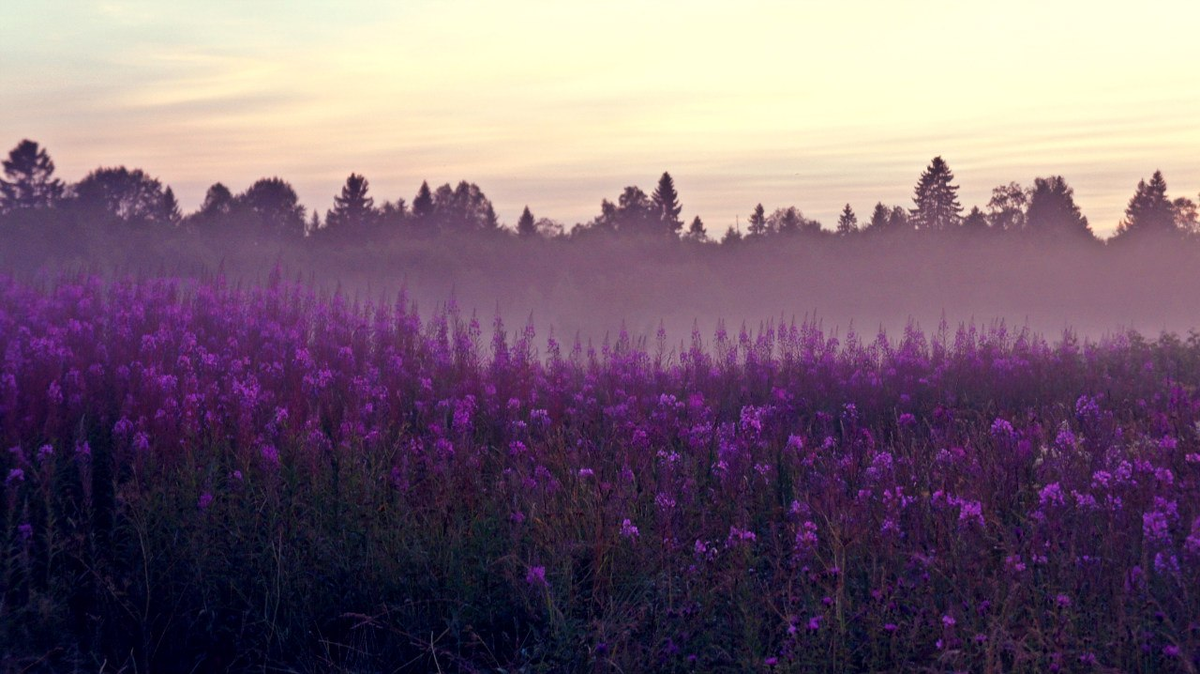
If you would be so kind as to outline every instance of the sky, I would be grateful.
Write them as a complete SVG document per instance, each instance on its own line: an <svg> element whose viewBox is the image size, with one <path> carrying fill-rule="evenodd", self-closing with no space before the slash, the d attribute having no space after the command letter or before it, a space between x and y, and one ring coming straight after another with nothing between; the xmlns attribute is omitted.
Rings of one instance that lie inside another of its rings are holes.
<svg viewBox="0 0 1200 674"><path fill-rule="evenodd" d="M742 221L760 201L768 211L793 204L831 229L846 202L865 220L876 201L909 206L916 179L934 155L944 156L956 176L962 205L985 207L994 185L1063 174L1098 235L1113 232L1138 181L1162 169L1173 197L1197 198L1200 186L1199 2L1011 1L1004 3L927 0L759 1L406 0L402 2L54 0L32 2L7 1L0 24L0 144L9 149L27 137L47 147L62 177L73 182L100 165L139 167L173 187L186 211L198 206L208 185L220 180L237 193L260 177L279 176L293 183L305 205L326 211L350 171L366 175L376 201L412 198L420 183L476 182L492 200L502 221L514 224L523 206L569 225L595 217L602 198L615 199L626 184L652 191L662 171L671 171L688 220L699 213L713 234Z"/></svg>

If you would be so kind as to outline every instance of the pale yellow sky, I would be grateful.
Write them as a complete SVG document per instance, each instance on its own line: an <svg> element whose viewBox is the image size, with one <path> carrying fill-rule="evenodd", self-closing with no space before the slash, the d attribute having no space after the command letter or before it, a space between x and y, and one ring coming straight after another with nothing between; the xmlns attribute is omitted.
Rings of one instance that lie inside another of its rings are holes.
<svg viewBox="0 0 1200 674"><path fill-rule="evenodd" d="M934 155L944 155L958 178L963 206L985 205L993 185L1051 174L1064 174L1098 234L1112 232L1138 179L1162 168L1174 195L1196 197L1200 187L1200 92L1194 84L1200 57L1200 2L853 2L565 2L561 0L368 2L66 2L12 4L0 29L0 142L10 147L26 136L47 145L65 179L77 179L97 165L125 164L143 168L174 186L185 208L195 207L212 181L240 190L260 176L279 175L293 182L306 205L325 211L349 171L365 173L377 199L411 198L420 182L477 181L510 224L524 206L569 224L589 219L628 183L650 191L663 169L675 175L686 217L699 213L716 233L761 202L769 209L793 204L830 227L847 201L865 218L876 201L909 206L916 177Z"/></svg>

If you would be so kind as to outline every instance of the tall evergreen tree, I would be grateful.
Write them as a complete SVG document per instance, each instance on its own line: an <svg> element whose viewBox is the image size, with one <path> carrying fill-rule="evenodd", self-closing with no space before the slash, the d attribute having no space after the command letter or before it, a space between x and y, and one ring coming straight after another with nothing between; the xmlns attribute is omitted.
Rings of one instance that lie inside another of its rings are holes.
<svg viewBox="0 0 1200 674"><path fill-rule="evenodd" d="M874 208L867 224L864 228L864 232L870 232L875 233L887 231L891 214L891 210L881 202L877 202Z"/></svg>
<svg viewBox="0 0 1200 674"><path fill-rule="evenodd" d="M947 230L958 224L962 207L957 199L958 186L952 184L954 177L946 162L939 156L934 158L929 166L921 175L915 188L913 200L915 205L911 212L913 222L918 229L936 231Z"/></svg>
<svg viewBox="0 0 1200 674"><path fill-rule="evenodd" d="M687 233L687 238L697 241L703 241L707 240L707 232L701 217L697 214L691 223Z"/></svg>
<svg viewBox="0 0 1200 674"><path fill-rule="evenodd" d="M365 177L355 173L351 173L341 191L334 201L334 208L327 212L325 220L325 228L335 231L352 231L364 229L377 223L378 212L374 206L374 199L368 196L369 183Z"/></svg>
<svg viewBox="0 0 1200 674"><path fill-rule="evenodd" d="M762 237L768 233L767 221L764 206L760 203L756 205L748 223L748 236L755 237Z"/></svg>
<svg viewBox="0 0 1200 674"><path fill-rule="evenodd" d="M857 217L850 204L847 203L840 215L838 220L837 231L839 235L845 236L858 231L858 222Z"/></svg>
<svg viewBox="0 0 1200 674"><path fill-rule="evenodd" d="M538 232L536 225L536 221L528 206L525 207L517 223L517 233L522 238L531 238L537 236Z"/></svg>
<svg viewBox="0 0 1200 674"><path fill-rule="evenodd" d="M43 208L55 205L64 196L64 186L61 180L53 178L55 166L45 149L40 148L37 142L26 139L19 143L2 163L5 179L0 179L0 212L29 208Z"/></svg>
<svg viewBox="0 0 1200 674"><path fill-rule="evenodd" d="M1176 212L1173 204L1166 195L1167 185L1160 171L1155 171L1149 183L1143 180L1138 183L1136 190L1125 211L1125 218L1120 224L1117 231L1117 237L1121 239L1151 235L1173 234L1179 231L1176 224Z"/></svg>
<svg viewBox="0 0 1200 674"><path fill-rule="evenodd" d="M658 215L665 232L675 235L682 229L683 223L679 216L682 209L673 180L668 172L664 172L661 177L651 199L654 208Z"/></svg>
<svg viewBox="0 0 1200 674"><path fill-rule="evenodd" d="M1079 237L1094 238L1087 220L1082 214L1073 197L1073 190L1060 175L1046 178L1036 178L1029 196L1025 220L1028 231L1044 236L1063 237Z"/></svg>
<svg viewBox="0 0 1200 674"><path fill-rule="evenodd" d="M433 196L427 181L423 181L412 203L412 214L414 218L418 223L423 225L428 224L434 210L434 203Z"/></svg>

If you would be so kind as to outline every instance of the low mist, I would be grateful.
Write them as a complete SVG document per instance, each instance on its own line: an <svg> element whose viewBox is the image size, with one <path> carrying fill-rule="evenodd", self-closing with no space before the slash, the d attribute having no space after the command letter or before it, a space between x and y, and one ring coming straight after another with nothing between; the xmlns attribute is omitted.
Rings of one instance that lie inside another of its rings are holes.
<svg viewBox="0 0 1200 674"><path fill-rule="evenodd" d="M744 242L735 246L653 239L524 240L502 235L447 235L352 244L314 244L307 240L267 242L217 238L181 231L169 233L127 232L119 236L93 231L69 235L8 229L1 240L0 270L28 279L48 279L61 273L204 276L222 272L231 283L264 283L274 269L326 292L338 291L362 301L392 301L403 288L424 312L451 300L486 325L499 315L511 331L532 320L539 334L598 341L624 328L634 337L653 337L661 326L673 343L687 338L695 325L707 341L720 319L730 331L768 321L817 320L828 330L872 334L881 327L893 335L911 321L928 330L972 322L980 326L999 321L1055 338L1068 328L1081 337L1095 338L1132 329L1151 337L1165 331L1186 334L1200 319L1199 245L1179 240L1149 240L1120 245L1067 241L1051 242L993 236L940 236L911 233L843 240L832 236Z"/></svg>

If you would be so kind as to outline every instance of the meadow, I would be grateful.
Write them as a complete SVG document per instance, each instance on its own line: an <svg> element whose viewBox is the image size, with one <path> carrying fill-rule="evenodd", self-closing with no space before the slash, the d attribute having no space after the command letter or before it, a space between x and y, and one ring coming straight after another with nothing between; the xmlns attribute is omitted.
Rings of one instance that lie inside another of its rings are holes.
<svg viewBox="0 0 1200 674"><path fill-rule="evenodd" d="M47 282L0 278L0 671L597 671L840 671L1195 672L1200 657L1200 336L1123 334L1081 340L1069 332L1049 339L999 323L844 335L791 319L690 334L575 341L444 305L420 312L405 294L371 302L284 281L277 272L263 284L237 284L222 276L113 278L65 274Z"/></svg>

